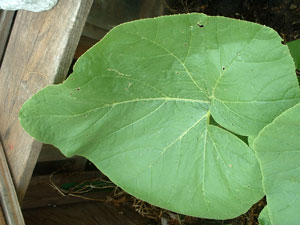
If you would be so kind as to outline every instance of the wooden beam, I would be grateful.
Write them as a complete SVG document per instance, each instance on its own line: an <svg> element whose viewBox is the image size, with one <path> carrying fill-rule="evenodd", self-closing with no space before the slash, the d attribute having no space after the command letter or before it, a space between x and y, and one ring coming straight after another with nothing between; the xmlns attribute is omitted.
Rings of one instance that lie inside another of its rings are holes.
<svg viewBox="0 0 300 225"><path fill-rule="evenodd" d="M5 155L2 146L1 141L0 143L0 194L1 210L1 214L3 212L6 222L5 224L10 225L25 225L23 217L18 200L14 186L7 163ZM0 221L3 216L3 215L1 216L0 214Z"/></svg>
<svg viewBox="0 0 300 225"><path fill-rule="evenodd" d="M51 225L55 224L74 225L84 225L88 224L107 225L146 225L154 223L137 213L131 206L129 202L118 204L111 199L112 189L104 189L93 192L78 194L85 197L85 199L66 195L66 196L61 195L57 190L50 186L50 175L33 176L24 199L22 209L26 225ZM83 172L54 174L51 178L51 182L57 187L70 187L77 184L82 184L82 182L90 182L106 178L100 171L85 171ZM101 201L92 201L87 199L96 199Z"/></svg>
<svg viewBox="0 0 300 225"><path fill-rule="evenodd" d="M56 224L71 225L148 225L154 223L150 219L143 217L134 211L134 210L127 207L116 207L109 203L87 202L84 202L76 204L59 205L55 207L49 207L37 208L23 211L25 221L27 225L52 225Z"/></svg>
<svg viewBox="0 0 300 225"><path fill-rule="evenodd" d="M55 169L55 166L59 166L59 165L63 166L70 163L72 164L66 168L69 171L83 171L85 168L87 163L87 159L83 157L79 156L68 157L68 158L63 155L60 150L51 145L45 144L43 144L41 151L39 155L35 169L37 173L42 173L43 175L47 171L50 173L61 167ZM48 170L46 166L46 171L43 171L43 166L48 165L49 165ZM39 171L39 169L42 169L42 171ZM76 52L75 54L74 58L76 56Z"/></svg>
<svg viewBox="0 0 300 225"><path fill-rule="evenodd" d="M97 43L97 40L84 36L83 35L80 39L78 47L76 50L74 57L74 59L77 59L83 54L90 48Z"/></svg>
<svg viewBox="0 0 300 225"><path fill-rule="evenodd" d="M0 224L3 225L7 225L4 217L2 208L0 205Z"/></svg>
<svg viewBox="0 0 300 225"><path fill-rule="evenodd" d="M148 225L151 221L135 212L133 208L127 203L117 205L112 201L111 197L112 189L105 189L94 192L79 194L87 198L94 199L101 199L105 201L92 201L85 199L68 196L63 196L56 190L50 186L50 175L44 175L42 176L36 176L32 177L28 190L24 199L22 209L26 225L51 225L55 224L74 225L84 225L88 224L107 225ZM87 171L83 172L54 174L51 178L51 182L57 186L57 187L73 185L88 181L95 181L104 178L104 175L99 171Z"/></svg>
<svg viewBox="0 0 300 225"><path fill-rule="evenodd" d="M15 16L15 11L10 11L0 10L0 66L2 62L2 61L5 51L7 44L7 43L13 22L14 14Z"/></svg>
<svg viewBox="0 0 300 225"><path fill-rule="evenodd" d="M18 120L18 112L24 102L39 90L49 84L61 82L67 74L76 48L89 11L92 4L92 0L67 0L61 1L51 10L39 13L35 13L26 11L18 11L0 71L0 135L10 168L20 202L22 200L31 177L33 169L39 154L42 144L37 142L22 130Z"/></svg>
<svg viewBox="0 0 300 225"><path fill-rule="evenodd" d="M77 184L81 183L85 181L91 181L97 179L103 178L105 176L99 171L84 171L86 172L66 173L60 173L52 175L33 176L31 180L26 194L22 206L22 210L37 208L70 204L86 202L88 200L83 198L68 196L63 196L55 189L50 185L50 179L51 177L51 182L59 187L64 184L70 183ZM87 198L96 199L105 199L111 192L111 190L104 190L100 192L95 192L87 193L83 195Z"/></svg>

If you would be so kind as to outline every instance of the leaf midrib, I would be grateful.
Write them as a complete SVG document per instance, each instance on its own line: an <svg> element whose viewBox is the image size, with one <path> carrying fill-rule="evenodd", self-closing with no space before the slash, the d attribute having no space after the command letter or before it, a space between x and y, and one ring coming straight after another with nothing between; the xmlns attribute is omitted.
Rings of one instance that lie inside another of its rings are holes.
<svg viewBox="0 0 300 225"><path fill-rule="evenodd" d="M82 113L71 115L54 115L50 114L35 116L29 116L24 118L35 118L52 116L53 117L61 117L65 118L81 116L85 115L94 111L110 107L114 107L118 105L126 104L136 102L155 101L180 101L194 103L196 103L207 104L211 102L207 101L191 99L177 98L164 97L161 97L157 98L145 98L128 100L120 102L117 102L94 108L94 109L89 110Z"/></svg>

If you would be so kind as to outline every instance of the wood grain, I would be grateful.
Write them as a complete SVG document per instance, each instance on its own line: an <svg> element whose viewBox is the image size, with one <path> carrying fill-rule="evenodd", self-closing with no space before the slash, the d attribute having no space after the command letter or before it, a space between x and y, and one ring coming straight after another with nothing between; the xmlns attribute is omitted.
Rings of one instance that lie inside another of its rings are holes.
<svg viewBox="0 0 300 225"><path fill-rule="evenodd" d="M63 196L53 189L49 184L50 175L32 177L29 187L24 199L22 207L26 225L61 225L88 225L92 224L103 225L145 225L149 224L149 219L144 218L134 211L134 209L129 206L124 205L116 206L110 200L112 190L106 190L84 194L85 197L95 199L101 199L106 200L101 202L89 201L85 199L68 196ZM59 187L64 184L77 184L88 181L92 181L100 178L104 178L104 175L99 171L86 171L84 172L54 174L51 180Z"/></svg>
<svg viewBox="0 0 300 225"><path fill-rule="evenodd" d="M128 208L116 207L110 203L85 202L83 203L63 205L53 207L53 206L41 208L32 209L23 211L26 225L146 225L150 224L149 219L143 217L134 211Z"/></svg>
<svg viewBox="0 0 300 225"><path fill-rule="evenodd" d="M70 157L68 158L63 155L60 150L51 145L45 144L43 144L41 151L38 158L36 166L34 171L39 174L44 174L48 173L48 174L59 169L62 169L70 171L78 171L76 172L83 171L85 168L87 163L87 159L80 156L76 156Z"/></svg>
<svg viewBox="0 0 300 225"><path fill-rule="evenodd" d="M59 194L57 190L50 186L50 175L44 175L40 176L36 176L32 177L29 185L28 190L23 201L22 207L23 211L25 209L39 208L53 206L57 206L67 204L84 202L88 201L84 199L68 196L63 196ZM66 173L56 174L52 176L53 183L59 187L63 184L70 183L80 183L85 181L103 178L104 176L101 172L97 171L85 171L87 172ZM88 194L83 195L88 198L99 199L105 199L111 192L111 190L107 190L109 191L86 193Z"/></svg>
<svg viewBox="0 0 300 225"><path fill-rule="evenodd" d="M18 112L23 103L35 93L42 88L49 84L61 82L66 76L76 48L89 11L92 4L92 0L62 0L51 10L39 13L35 13L26 11L18 11L3 61L1 66L0 73L0 133L19 199L21 202L31 177L32 172L41 148L41 143L34 141L34 139L24 132L18 121Z"/></svg>
<svg viewBox="0 0 300 225"><path fill-rule="evenodd" d="M14 186L7 163L5 155L2 146L2 145L0 141L0 195L1 211L1 215L3 211L6 222L7 225L25 225L23 217L18 200Z"/></svg>
<svg viewBox="0 0 300 225"><path fill-rule="evenodd" d="M90 48L97 43L97 40L84 36L83 35L80 39L79 43L74 56L74 59L77 59L83 54ZM99 41L101 39L100 37Z"/></svg>
<svg viewBox="0 0 300 225"><path fill-rule="evenodd" d="M15 14L15 11L10 11L0 10L0 66L5 52L5 51L9 35L13 23L13 19Z"/></svg>
<svg viewBox="0 0 300 225"><path fill-rule="evenodd" d="M0 207L0 224L3 225L7 225L5 220L1 206Z"/></svg>
<svg viewBox="0 0 300 225"><path fill-rule="evenodd" d="M117 0L111 1L95 0L87 20L87 24L95 26L105 30L109 30L118 25L122 23L134 20L145 18L160 16L164 13L164 9L163 4L161 0L144 0L134 1L134 3L131 1Z"/></svg>

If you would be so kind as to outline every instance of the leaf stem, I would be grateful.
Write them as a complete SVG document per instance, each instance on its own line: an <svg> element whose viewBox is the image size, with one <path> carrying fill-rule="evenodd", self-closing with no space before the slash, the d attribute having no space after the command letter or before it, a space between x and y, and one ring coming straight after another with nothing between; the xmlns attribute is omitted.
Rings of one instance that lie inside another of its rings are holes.
<svg viewBox="0 0 300 225"><path fill-rule="evenodd" d="M208 111L206 115L207 115L207 124L210 124L210 112Z"/></svg>

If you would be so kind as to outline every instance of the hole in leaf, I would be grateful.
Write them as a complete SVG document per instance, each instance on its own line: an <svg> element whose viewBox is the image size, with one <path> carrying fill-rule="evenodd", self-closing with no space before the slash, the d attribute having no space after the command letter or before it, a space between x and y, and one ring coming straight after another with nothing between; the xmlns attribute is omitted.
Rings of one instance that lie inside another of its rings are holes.
<svg viewBox="0 0 300 225"><path fill-rule="evenodd" d="M75 90L80 91L80 87L79 87Z"/></svg>
<svg viewBox="0 0 300 225"><path fill-rule="evenodd" d="M225 69L224 65L222 68L223 72Z"/></svg>
<svg viewBox="0 0 300 225"><path fill-rule="evenodd" d="M203 26L205 25L197 23L197 26L201 28L205 27Z"/></svg>
<svg viewBox="0 0 300 225"><path fill-rule="evenodd" d="M184 46L188 46L188 44L186 43L184 43Z"/></svg>

